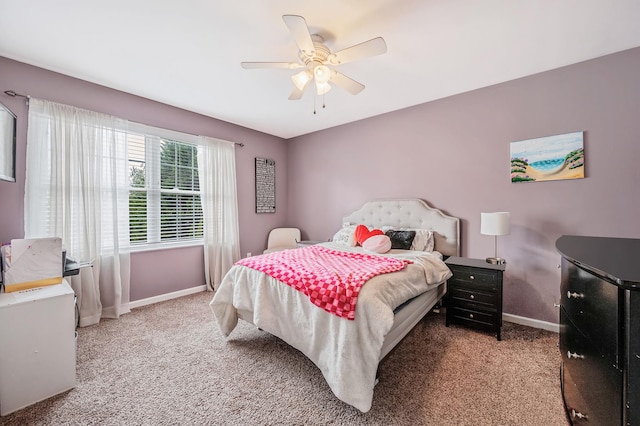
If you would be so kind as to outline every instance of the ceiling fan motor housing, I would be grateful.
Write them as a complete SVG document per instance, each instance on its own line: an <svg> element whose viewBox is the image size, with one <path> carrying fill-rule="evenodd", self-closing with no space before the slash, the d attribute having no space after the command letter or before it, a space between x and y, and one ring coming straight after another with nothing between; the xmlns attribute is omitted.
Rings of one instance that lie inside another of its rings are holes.
<svg viewBox="0 0 640 426"><path fill-rule="evenodd" d="M299 51L299 56L300 60L308 66L313 62L317 62L320 64L325 64L331 53L330 49L325 45L323 37L317 34L313 34L311 37L313 42L314 48L314 52L310 55L304 51Z"/></svg>

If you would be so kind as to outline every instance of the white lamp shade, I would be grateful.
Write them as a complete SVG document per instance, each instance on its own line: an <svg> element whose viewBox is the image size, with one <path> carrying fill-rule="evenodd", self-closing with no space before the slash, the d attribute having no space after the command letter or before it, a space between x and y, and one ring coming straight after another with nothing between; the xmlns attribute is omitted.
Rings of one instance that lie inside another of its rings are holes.
<svg viewBox="0 0 640 426"><path fill-rule="evenodd" d="M323 95L330 91L331 89L331 87L329 83L322 83L316 80L316 84L317 94L319 95Z"/></svg>
<svg viewBox="0 0 640 426"><path fill-rule="evenodd" d="M299 90L304 91L307 86L310 82L312 80L313 76L312 72L308 70L304 70L296 74L291 77L294 84Z"/></svg>
<svg viewBox="0 0 640 426"><path fill-rule="evenodd" d="M493 235L497 236L502 235L508 235L510 232L510 212L495 212L487 213L481 212L481 234L486 235Z"/></svg>
<svg viewBox="0 0 640 426"><path fill-rule="evenodd" d="M323 65L319 65L315 67L313 72L315 77L316 82L320 84L327 83L329 80L331 76L331 71L328 66Z"/></svg>

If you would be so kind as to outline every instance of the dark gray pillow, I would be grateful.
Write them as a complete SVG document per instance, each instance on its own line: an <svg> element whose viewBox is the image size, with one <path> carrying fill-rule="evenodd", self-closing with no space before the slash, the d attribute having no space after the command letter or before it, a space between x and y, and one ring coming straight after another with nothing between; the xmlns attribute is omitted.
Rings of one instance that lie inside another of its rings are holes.
<svg viewBox="0 0 640 426"><path fill-rule="evenodd" d="M400 231L390 230L385 233L390 239L392 244L391 249L397 249L410 250L414 239L416 234L416 231Z"/></svg>

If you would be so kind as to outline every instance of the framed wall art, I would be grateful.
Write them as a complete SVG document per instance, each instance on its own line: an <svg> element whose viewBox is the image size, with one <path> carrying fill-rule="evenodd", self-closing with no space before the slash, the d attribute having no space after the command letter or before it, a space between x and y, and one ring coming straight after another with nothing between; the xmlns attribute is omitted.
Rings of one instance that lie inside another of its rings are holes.
<svg viewBox="0 0 640 426"><path fill-rule="evenodd" d="M255 157L255 182L256 204L256 213L275 213L276 209L275 196L275 161L273 160Z"/></svg>
<svg viewBox="0 0 640 426"><path fill-rule="evenodd" d="M513 142L510 144L511 182L529 182L584 178L584 160L583 131Z"/></svg>

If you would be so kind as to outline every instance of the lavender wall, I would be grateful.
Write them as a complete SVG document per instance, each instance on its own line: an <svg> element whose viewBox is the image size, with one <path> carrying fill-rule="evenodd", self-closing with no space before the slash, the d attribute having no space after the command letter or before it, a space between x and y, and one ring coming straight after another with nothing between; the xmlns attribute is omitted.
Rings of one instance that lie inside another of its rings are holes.
<svg viewBox="0 0 640 426"><path fill-rule="evenodd" d="M451 97L294 139L288 147L289 216L293 225L302 227L306 238L325 240L341 225L341 217L370 199L416 197L462 219L462 250L464 256L483 258L493 254L493 237L480 235L480 211L511 211L512 234L498 239L499 254L508 259L504 291L504 309L506 313L557 323L559 314L552 304L558 302L560 276L555 241L562 234L572 234L639 238L640 230L640 52L640 48ZM586 179L514 184L510 182L509 142L575 131L585 131Z"/></svg>
<svg viewBox="0 0 640 426"><path fill-rule="evenodd" d="M559 258L553 243L562 234L639 237L640 183L640 119L640 48L402 110L283 142L278 138L0 57L0 88L110 114L146 124L245 143L245 147L236 151L242 253L259 252L265 247L268 229L279 226L300 226L304 238L326 240L340 225L342 216L370 199L417 197L462 219L462 255L483 258L493 253L493 237L479 235L480 211L512 211L512 235L499 238L499 254L509 259L505 280L505 312L557 323L557 312L553 307L559 296ZM512 185L509 179L509 143L513 141L581 130L585 131L586 179ZM132 301L204 284L202 248L195 247L132 254ZM0 182L0 242L23 236L23 209L27 115L27 108L22 100L0 94L0 101L18 115L17 183ZM277 213L258 215L254 213L254 156L276 159Z"/></svg>
<svg viewBox="0 0 640 426"><path fill-rule="evenodd" d="M0 241L5 242L13 238L23 238L25 162L28 109L23 99L10 97L4 94L4 90L11 90L38 98L54 101L109 114L145 124L195 134L199 134L244 143L245 147L236 149L236 154L241 252L260 252L265 248L268 231L274 227L286 225L287 173L287 163L286 143L279 138L111 89L0 57L0 101L18 116L17 153L17 183L0 181ZM204 284L204 266L202 246L132 254L131 289L131 300L137 300ZM277 214L255 214L254 186L254 157L270 158L276 160Z"/></svg>

